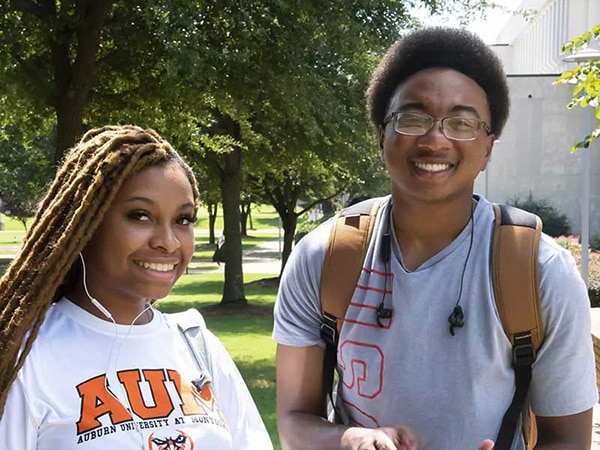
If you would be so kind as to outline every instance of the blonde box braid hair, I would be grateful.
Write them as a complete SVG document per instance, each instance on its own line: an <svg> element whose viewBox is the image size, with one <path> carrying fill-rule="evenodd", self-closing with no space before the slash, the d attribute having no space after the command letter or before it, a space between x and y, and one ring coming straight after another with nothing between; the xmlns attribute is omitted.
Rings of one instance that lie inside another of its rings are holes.
<svg viewBox="0 0 600 450"><path fill-rule="evenodd" d="M3 412L8 391L30 350L49 307L63 295L65 290L74 280L79 254L85 247L100 224L124 181L147 167L175 162L184 170L191 184L197 211L198 191L195 178L191 170L172 147L153 130L128 125L124 126L109 126L91 130L85 134L79 143L66 154L53 182L39 207L19 252L0 281L0 418Z"/></svg>

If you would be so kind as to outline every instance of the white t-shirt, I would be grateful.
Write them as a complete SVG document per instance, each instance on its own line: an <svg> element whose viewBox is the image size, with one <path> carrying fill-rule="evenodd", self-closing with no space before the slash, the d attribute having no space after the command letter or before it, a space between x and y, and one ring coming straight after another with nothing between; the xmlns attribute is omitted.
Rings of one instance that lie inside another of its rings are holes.
<svg viewBox="0 0 600 450"><path fill-rule="evenodd" d="M484 438L496 439L503 415L512 399L515 387L511 359L512 347L503 330L494 301L490 275L490 252L494 218L492 204L479 196L473 219L473 245L467 262L471 237L471 223L444 249L413 271L405 270L393 228L389 224L389 201L380 211L361 275L346 315L338 345L338 365L343 371L339 402L345 423L368 427L407 425L416 431L425 450L475 449ZM559 416L575 414L590 409L597 401L588 298L585 286L570 254L545 235L541 239L539 254L541 300L545 339L533 366L530 390L532 408L539 416ZM331 222L327 222L299 242L286 265L275 308L274 339L281 344L295 346L324 345L319 333L321 320L319 297L320 278ZM451 336L447 319L457 302L465 263L464 283L460 303L465 315L465 325ZM379 256L382 234L390 232L392 245L391 260L386 265ZM385 308L393 308L392 318L378 327L375 312L383 299ZM514 449L523 449L521 436L517 433Z"/></svg>
<svg viewBox="0 0 600 450"><path fill-rule="evenodd" d="M79 449L83 450L128 449L148 449L257 450L272 449L272 444L254 403L236 367L224 348L212 333L205 332L212 382L200 385L201 374L177 328L168 325L161 313L154 309L151 323L136 326L118 325L99 319L63 298L50 309L22 369L11 388L0 424L0 449L34 450Z"/></svg>

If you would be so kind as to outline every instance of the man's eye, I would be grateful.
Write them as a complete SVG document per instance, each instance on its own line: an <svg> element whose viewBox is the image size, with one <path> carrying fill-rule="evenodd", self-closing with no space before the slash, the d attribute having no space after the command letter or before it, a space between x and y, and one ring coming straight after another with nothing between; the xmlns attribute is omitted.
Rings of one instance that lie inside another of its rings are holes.
<svg viewBox="0 0 600 450"><path fill-rule="evenodd" d="M428 121L425 119L421 117L415 116L403 116L398 119L398 124L403 127L421 127L426 126L426 125Z"/></svg>
<svg viewBox="0 0 600 450"><path fill-rule="evenodd" d="M471 130L475 128L476 128L476 124L475 120L468 118L452 118L451 121L450 125L453 129L458 130Z"/></svg>

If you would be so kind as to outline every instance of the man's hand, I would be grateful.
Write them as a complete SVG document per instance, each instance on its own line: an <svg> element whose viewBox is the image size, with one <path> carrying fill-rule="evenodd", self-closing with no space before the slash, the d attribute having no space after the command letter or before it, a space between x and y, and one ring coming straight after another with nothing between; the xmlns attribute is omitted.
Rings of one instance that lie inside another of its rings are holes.
<svg viewBox="0 0 600 450"><path fill-rule="evenodd" d="M351 427L346 430L342 436L341 443L342 447L346 450L419 450L420 446L416 437L412 431L405 427L385 427L374 429L355 427ZM486 450L485 448L479 450Z"/></svg>

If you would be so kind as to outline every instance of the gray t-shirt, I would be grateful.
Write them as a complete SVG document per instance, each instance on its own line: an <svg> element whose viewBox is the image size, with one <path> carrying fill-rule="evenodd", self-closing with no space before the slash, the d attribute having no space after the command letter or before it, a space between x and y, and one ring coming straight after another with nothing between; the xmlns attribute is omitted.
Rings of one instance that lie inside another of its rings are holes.
<svg viewBox="0 0 600 450"><path fill-rule="evenodd" d="M495 305L490 275L490 252L494 218L492 205L480 195L472 220L451 244L413 271L405 270L390 220L390 200L380 211L359 281L346 315L339 342L337 363L343 372L338 399L345 423L368 427L407 425L416 431L424 450L475 449L483 439L496 437L504 413L512 399L515 387L511 345L504 332ZM570 254L543 234L539 252L540 282L545 339L534 364L530 392L532 409L539 416L559 416L575 414L592 408L598 399L597 395L588 298L585 286ZM318 334L321 321L319 295L320 276L331 225L330 220L299 241L286 265L275 308L274 340L281 344L293 346L325 345ZM460 303L465 315L465 325L451 336L447 319L457 302L465 263L464 283ZM379 256L383 233L391 234L391 259L386 265ZM376 321L376 309L383 300L386 308L393 308L393 316L379 327ZM519 450L524 447L519 435L513 448ZM472 232L472 249L467 261Z"/></svg>

